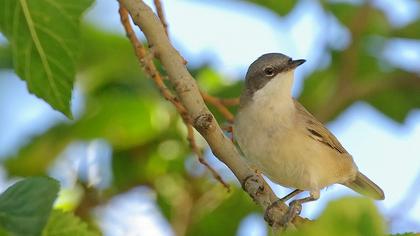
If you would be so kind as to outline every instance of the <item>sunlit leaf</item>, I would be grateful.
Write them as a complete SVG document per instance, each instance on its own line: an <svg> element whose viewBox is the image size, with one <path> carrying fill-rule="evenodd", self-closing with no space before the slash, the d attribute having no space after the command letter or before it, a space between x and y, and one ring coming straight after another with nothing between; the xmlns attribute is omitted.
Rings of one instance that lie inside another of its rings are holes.
<svg viewBox="0 0 420 236"><path fill-rule="evenodd" d="M87 224L81 221L80 219L69 212L63 212L58 210L54 210L51 214L47 224L42 233L42 236L76 236L74 235L81 236L99 236L99 233L89 230Z"/></svg>
<svg viewBox="0 0 420 236"><path fill-rule="evenodd" d="M70 105L71 95L75 74L75 61L78 54L79 42L78 38L79 24L79 19L82 13L94 0L74 0L70 1L52 0L0 0L0 29L9 41L12 51L14 68L19 77L26 81L30 92L43 99L56 109L71 117Z"/></svg>

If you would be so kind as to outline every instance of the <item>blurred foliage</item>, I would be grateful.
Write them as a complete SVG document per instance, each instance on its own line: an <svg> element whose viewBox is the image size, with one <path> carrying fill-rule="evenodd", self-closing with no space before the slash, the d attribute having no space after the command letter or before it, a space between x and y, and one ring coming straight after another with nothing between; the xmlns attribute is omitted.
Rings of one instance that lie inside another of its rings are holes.
<svg viewBox="0 0 420 236"><path fill-rule="evenodd" d="M385 44L396 37L406 36L410 38L420 39L419 20L404 27L399 28L393 27L383 12L368 3L357 5L343 2L339 3L323 2L324 9L341 22L351 32L351 40L348 46L340 51L328 42L324 45L326 51L330 53L331 61L330 65L309 75L305 81L303 90L299 99L312 112L322 121L328 121L334 118L344 110L358 100L364 100L397 122L403 122L408 114L412 109L420 107L420 100L418 95L420 91L420 77L417 72L405 71L392 65L385 60L384 55Z"/></svg>
<svg viewBox="0 0 420 236"><path fill-rule="evenodd" d="M316 222L304 226L297 231L288 232L288 233L284 235L291 236L339 235L346 236L360 235L381 236L385 235L385 223L371 200L364 198L345 198L328 203L329 204Z"/></svg>
<svg viewBox="0 0 420 236"><path fill-rule="evenodd" d="M123 35L105 32L85 22L81 29L80 42L81 54L77 64L77 87L83 95L83 110L71 121L58 123L45 132L34 137L14 154L1 158L9 176L28 176L48 174L58 157L74 142L105 139L112 148L111 172L112 183L102 190L79 179L75 184L82 189L82 197L72 209L76 209L74 213L90 224L94 224L91 213L93 209L106 203L115 196L142 184L154 189L157 195L157 204L177 235L234 235L245 216L255 213L261 214L260 208L234 182L230 193L211 178L208 172L202 171L191 153L186 138L186 131L181 120L169 103L163 100L152 82L142 73L129 42ZM322 121L330 121L355 102L364 100L397 122L403 122L410 111L420 107L420 80L418 72L408 71L394 65L385 60L383 54L388 42L396 38L420 40L420 19L416 20L405 26L394 27L382 11L366 3L357 5L336 1L320 1L325 13L338 21L350 34L349 44L342 47L334 46L334 40L344 41L348 39L331 39L327 33L324 41L319 42L319 49L331 63L318 65L316 70L306 76L299 100ZM368 235L383 235L386 231L383 221L370 201L360 199L345 199L331 204L317 221L296 232L288 232L287 235ZM209 66L204 65L190 69L202 89L221 98L239 97L243 81L229 82L219 73ZM86 230L86 225L70 213L54 210L47 225L48 233L62 235L58 226L69 227L71 234L90 235L95 233ZM287 17L300 1L249 0L249 4L256 4L278 15L282 19ZM11 46L1 44L0 49L0 69L10 69L13 63ZM226 122L214 107L210 106L219 122ZM196 137L200 146L205 147L201 139ZM236 112L237 107L230 107L231 112ZM7 0L0 0L0 6ZM0 214L2 209L0 200Z"/></svg>
<svg viewBox="0 0 420 236"><path fill-rule="evenodd" d="M57 210L53 210L50 216L47 224L43 230L42 236L76 236L74 235L81 236L96 236L100 233L89 230L87 224L83 222L78 218L73 215L72 213L64 212Z"/></svg>
<svg viewBox="0 0 420 236"><path fill-rule="evenodd" d="M296 0L285 0L280 3L282 4L279 4L279 1L275 0L249 0L246 2L251 2L261 6L269 9L282 16L283 16L289 13L294 7L298 1Z"/></svg>

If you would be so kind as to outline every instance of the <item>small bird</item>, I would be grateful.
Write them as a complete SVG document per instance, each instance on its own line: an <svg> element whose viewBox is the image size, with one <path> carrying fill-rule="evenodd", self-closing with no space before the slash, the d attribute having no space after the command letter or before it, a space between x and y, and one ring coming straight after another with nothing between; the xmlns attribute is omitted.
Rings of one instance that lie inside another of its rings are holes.
<svg viewBox="0 0 420 236"><path fill-rule="evenodd" d="M359 171L352 157L343 147L334 135L296 100L291 95L294 77L294 70L306 60L295 60L281 53L270 53L263 55L251 64L246 75L245 86L240 99L240 106L234 122L233 130L238 144L250 166L268 177L273 182L296 190L279 200L284 202L304 191L309 191L309 197L291 201L286 215L285 224L291 221L295 216L300 214L302 203L317 200L320 196L320 190L333 184L338 183L348 187L359 193L378 200L384 199L384 194L380 187Z"/></svg>

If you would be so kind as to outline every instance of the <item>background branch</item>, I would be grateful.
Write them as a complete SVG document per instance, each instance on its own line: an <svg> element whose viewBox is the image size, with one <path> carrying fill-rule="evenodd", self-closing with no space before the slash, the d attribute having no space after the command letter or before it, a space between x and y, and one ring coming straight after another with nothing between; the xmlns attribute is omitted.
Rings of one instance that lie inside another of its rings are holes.
<svg viewBox="0 0 420 236"><path fill-rule="evenodd" d="M166 34L169 38L168 30L168 26L164 12L163 7L160 0L154 0L154 5L155 5L158 16L164 28Z"/></svg>

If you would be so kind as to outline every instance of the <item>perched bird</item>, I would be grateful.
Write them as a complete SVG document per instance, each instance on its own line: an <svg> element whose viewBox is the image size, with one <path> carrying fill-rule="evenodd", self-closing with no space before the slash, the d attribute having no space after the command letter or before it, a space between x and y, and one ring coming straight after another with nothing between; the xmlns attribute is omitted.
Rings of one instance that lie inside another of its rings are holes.
<svg viewBox="0 0 420 236"><path fill-rule="evenodd" d="M250 166L267 176L273 182L296 190L279 200L286 201L303 191L309 191L311 196L291 201L286 221L289 222L300 213L302 203L317 200L320 196L320 190L332 184L339 183L369 197L380 200L384 199L384 193L377 185L359 171L352 157L343 147L334 135L296 100L291 95L295 69L306 60L295 60L285 55L278 53L269 53L262 56L251 64L246 75L245 86L240 99L240 106L234 122L233 130L238 144Z"/></svg>

